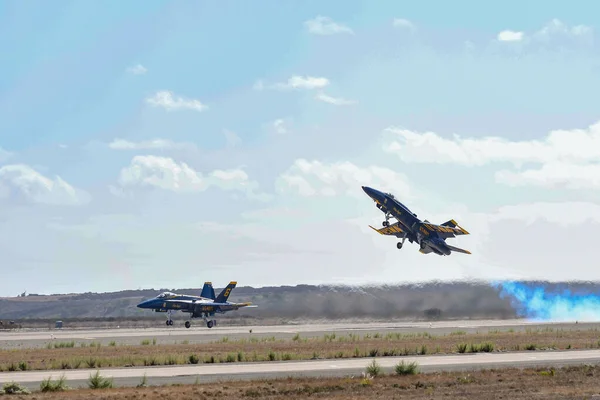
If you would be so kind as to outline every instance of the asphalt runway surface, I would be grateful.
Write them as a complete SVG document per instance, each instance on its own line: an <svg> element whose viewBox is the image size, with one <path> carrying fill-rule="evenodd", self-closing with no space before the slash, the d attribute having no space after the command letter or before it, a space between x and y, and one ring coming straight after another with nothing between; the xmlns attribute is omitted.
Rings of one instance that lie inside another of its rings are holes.
<svg viewBox="0 0 600 400"><path fill-rule="evenodd" d="M298 333L303 337L317 337L333 333L346 335L352 332L359 335L391 332L410 333L426 332L439 335L461 330L470 333L513 329L517 331L549 327L567 330L600 328L600 322L582 323L569 322L563 323L535 322L514 319L510 320L476 320L420 322L366 322L362 321L354 323L321 323L294 325L252 326L226 326L227 321L219 321L224 324L210 329L199 321L187 330L183 325L183 320L175 320L174 326L140 329L129 328L125 329L114 328L108 329L65 329L0 331L0 348L7 349L34 347L45 347L49 342L72 341L79 343L98 342L107 346L112 340L119 345L139 345L142 340L155 338L158 344L172 344L186 341L191 344L212 342L227 337L232 340L241 339L271 337L278 339L290 339Z"/></svg>
<svg viewBox="0 0 600 400"><path fill-rule="evenodd" d="M113 378L114 386L137 386L145 373L148 385L180 383L209 382L273 378L284 378L292 376L339 376L360 375L371 361L371 358L325 360L214 364L99 369L102 377ZM392 372L395 365L402 361L409 362L416 361L423 372L484 369L504 367L561 366L577 364L600 364L600 350L576 350L567 351L497 353L485 353L431 356L391 357L376 358L379 364L386 373ZM68 385L74 388L87 386L87 381L95 369L78 369L76 370L9 372L0 373L0 384L12 381L17 382L34 390L38 388L41 381L50 377L57 380L63 373Z"/></svg>

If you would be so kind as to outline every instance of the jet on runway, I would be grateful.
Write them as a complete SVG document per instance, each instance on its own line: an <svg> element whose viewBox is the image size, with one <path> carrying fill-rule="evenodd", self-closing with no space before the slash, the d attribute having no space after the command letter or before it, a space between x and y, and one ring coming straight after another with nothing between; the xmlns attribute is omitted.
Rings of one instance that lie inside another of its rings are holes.
<svg viewBox="0 0 600 400"><path fill-rule="evenodd" d="M467 235L470 233L461 227L452 219L439 225L433 224L426 220L422 221L410 210L390 193L384 193L380 191L366 186L361 186L364 191L376 204L377 208L381 210L385 215L385 221L382 222L383 228L377 229L369 225L374 230L383 235L395 236L403 240L397 243L397 248L401 249L406 239L412 243L414 242L420 245L419 251L424 254L433 253L440 255L449 255L453 252L458 252L468 254L472 254L467 250L461 249L450 245L446 243L446 239L460 235ZM397 222L390 224L390 218L395 218Z"/></svg>
<svg viewBox="0 0 600 400"><path fill-rule="evenodd" d="M205 282L200 296L185 295L168 292L161 293L154 298L144 301L137 305L138 308L147 309L152 309L156 312L167 312L167 317L166 326L174 325L171 317L173 312L178 310L190 314L190 318L203 318L206 323L208 328L215 326L217 321L213 319L209 320L208 318L213 316L217 313L223 313L241 308L248 307L252 308L257 306L250 303L235 303L226 301L230 294L237 284L237 282L231 281L227 287L223 289L219 295L215 298L215 293L211 282ZM185 323L185 328L190 328L191 323L188 319Z"/></svg>

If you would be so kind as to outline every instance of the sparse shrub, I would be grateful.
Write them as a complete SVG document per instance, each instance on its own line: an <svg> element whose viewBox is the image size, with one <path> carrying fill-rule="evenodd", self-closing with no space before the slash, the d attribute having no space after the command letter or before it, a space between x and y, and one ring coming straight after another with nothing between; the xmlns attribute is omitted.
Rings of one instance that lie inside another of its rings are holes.
<svg viewBox="0 0 600 400"><path fill-rule="evenodd" d="M240 352L237 353L237 358L238 362L242 362L244 359L244 353L240 351Z"/></svg>
<svg viewBox="0 0 600 400"><path fill-rule="evenodd" d="M86 364L88 368L94 368L96 366L97 362L97 361L94 357L90 357L86 360Z"/></svg>
<svg viewBox="0 0 600 400"><path fill-rule="evenodd" d="M536 350L537 346L536 344L528 344L525 346L526 350Z"/></svg>
<svg viewBox="0 0 600 400"><path fill-rule="evenodd" d="M287 361L291 360L292 358L291 354L289 353L284 353L282 356L282 360Z"/></svg>
<svg viewBox="0 0 600 400"><path fill-rule="evenodd" d="M142 340L140 344L143 345L150 345L150 341L149 339L145 339L143 340Z"/></svg>
<svg viewBox="0 0 600 400"><path fill-rule="evenodd" d="M25 387L18 383L14 382L8 382L3 385L2 390L4 394L30 394L30 391Z"/></svg>
<svg viewBox="0 0 600 400"><path fill-rule="evenodd" d="M488 342L481 344L480 349L483 352L492 352L494 349L494 344L489 342Z"/></svg>
<svg viewBox="0 0 600 400"><path fill-rule="evenodd" d="M295 333L297 334L291 339L294 341L299 341L300 337L299 333Z"/></svg>
<svg viewBox="0 0 600 400"><path fill-rule="evenodd" d="M192 364L198 364L199 360L199 357L194 354L191 354L189 357L189 363Z"/></svg>
<svg viewBox="0 0 600 400"><path fill-rule="evenodd" d="M375 359L366 367L366 373L370 375L371 376L376 377L380 375L381 373L381 368L380 366Z"/></svg>
<svg viewBox="0 0 600 400"><path fill-rule="evenodd" d="M271 350L268 354L269 361L275 361L276 359L276 354L272 351Z"/></svg>
<svg viewBox="0 0 600 400"><path fill-rule="evenodd" d="M395 372L399 375L411 375L418 374L419 372L418 365L416 362L406 363L403 361L401 362L395 366Z"/></svg>
<svg viewBox="0 0 600 400"><path fill-rule="evenodd" d="M18 366L20 371L26 371L28 369L28 365L27 362L23 361L21 361Z"/></svg>
<svg viewBox="0 0 600 400"><path fill-rule="evenodd" d="M472 344L472 342L469 346L469 352L472 353L476 353L480 351L480 346L476 344Z"/></svg>
<svg viewBox="0 0 600 400"><path fill-rule="evenodd" d="M138 387L146 387L147 385L147 375L145 372L144 374L141 381L140 382L137 386Z"/></svg>
<svg viewBox="0 0 600 400"><path fill-rule="evenodd" d="M226 362L231 363L236 361L236 354L230 353L229 353L226 358Z"/></svg>
<svg viewBox="0 0 600 400"><path fill-rule="evenodd" d="M460 353L465 353L467 349L467 344L463 343L461 343L457 345L457 351Z"/></svg>
<svg viewBox="0 0 600 400"><path fill-rule="evenodd" d="M40 392L51 392L64 391L70 389L66 384L66 379L64 375L60 375L62 376L56 381L52 381L50 377L42 381L40 385Z"/></svg>
<svg viewBox="0 0 600 400"><path fill-rule="evenodd" d="M112 340L114 341L109 342L109 346L114 347L116 346L116 341Z"/></svg>
<svg viewBox="0 0 600 400"><path fill-rule="evenodd" d="M358 358L360 355L360 349L357 347L355 347L354 351L354 355L352 355L356 358Z"/></svg>
<svg viewBox="0 0 600 400"><path fill-rule="evenodd" d="M371 349L369 352L369 356L372 357L376 357L379 353L378 349Z"/></svg>
<svg viewBox="0 0 600 400"><path fill-rule="evenodd" d="M540 375L545 376L555 376L555 374L556 372L554 367L552 367L548 370L544 370L539 372Z"/></svg>
<svg viewBox="0 0 600 400"><path fill-rule="evenodd" d="M427 354L427 346L423 345L421 347L420 354L423 355Z"/></svg>
<svg viewBox="0 0 600 400"><path fill-rule="evenodd" d="M101 376L99 371L98 369L94 375L90 374L90 376L88 382L88 387L91 389L98 389L111 388L113 387L113 383L112 379L108 379Z"/></svg>

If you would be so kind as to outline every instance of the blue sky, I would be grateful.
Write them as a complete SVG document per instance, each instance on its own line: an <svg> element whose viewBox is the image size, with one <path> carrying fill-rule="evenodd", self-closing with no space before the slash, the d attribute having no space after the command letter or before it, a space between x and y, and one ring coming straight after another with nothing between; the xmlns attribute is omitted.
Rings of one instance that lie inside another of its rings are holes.
<svg viewBox="0 0 600 400"><path fill-rule="evenodd" d="M199 2L131 1L121 3L12 1L0 4L0 162L0 233L5 284L0 283L0 295L12 293L15 279L31 292L115 290L139 287L188 287L191 281L237 279L241 284L260 285L330 282L371 282L440 279L493 279L505 277L561 279L598 279L590 247L600 220L599 188L600 131L597 95L600 91L600 56L598 46L599 5L592 2L474 2L329 1ZM456 218L473 235L453 240L475 252L472 256L433 257L420 255L414 246L397 251L393 239L373 235L367 224L380 224L382 217L360 190L362 184L389 189L431 222ZM564 258L580 267L565 273ZM561 220L580 221L566 226Z"/></svg>

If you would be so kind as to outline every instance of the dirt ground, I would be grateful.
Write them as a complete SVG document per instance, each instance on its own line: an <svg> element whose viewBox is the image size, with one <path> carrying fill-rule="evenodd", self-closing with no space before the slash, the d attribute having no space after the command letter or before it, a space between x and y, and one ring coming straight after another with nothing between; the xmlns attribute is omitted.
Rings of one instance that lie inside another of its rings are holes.
<svg viewBox="0 0 600 400"><path fill-rule="evenodd" d="M587 349L600 347L600 331L595 329L567 330L547 328L522 332L508 331L492 331L484 333L467 334L457 331L446 335L436 336L426 334L399 334L394 333L362 336L353 334L340 336L328 335L318 338L303 338L299 336L293 339L257 338L230 341L226 337L215 343L154 345L149 339L146 345L124 346L116 343L112 346L91 346L81 347L81 343L70 343L75 347L57 348L0 350L0 371L83 368L158 365L168 365L196 363L240 362L313 359L318 358L342 358L468 352L493 351L509 351L565 349ZM62 345L57 342L52 345Z"/></svg>
<svg viewBox="0 0 600 400"><path fill-rule="evenodd" d="M555 369L507 369L470 372L431 373L401 376L396 374L377 377L370 379L360 376L349 378L290 379L268 380L248 382L242 381L192 385L135 388L91 389L49 393L36 392L30 395L14 396L15 398L48 400L53 399L143 399L172 399L176 400L225 398L230 399L285 399L290 400L311 398L348 400L357 399L381 400L396 399L466 399L470 400L505 399L511 400L526 399L600 399L600 366L578 366Z"/></svg>

